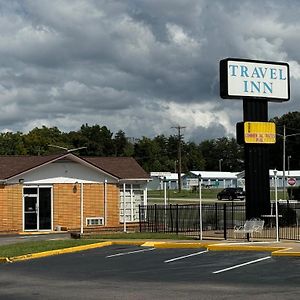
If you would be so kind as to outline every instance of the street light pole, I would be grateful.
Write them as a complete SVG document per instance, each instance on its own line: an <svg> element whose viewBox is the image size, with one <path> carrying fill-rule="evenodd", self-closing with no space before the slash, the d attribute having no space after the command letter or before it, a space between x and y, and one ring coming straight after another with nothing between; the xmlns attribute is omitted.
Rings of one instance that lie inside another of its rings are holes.
<svg viewBox="0 0 300 300"><path fill-rule="evenodd" d="M288 158L288 176L290 176L290 163L291 155L289 155Z"/></svg>
<svg viewBox="0 0 300 300"><path fill-rule="evenodd" d="M284 201L286 199L285 194L285 189L286 185L285 184L285 171L286 167L285 162L286 158L285 160L286 154L286 128L284 124L283 131L283 197Z"/></svg>
<svg viewBox="0 0 300 300"><path fill-rule="evenodd" d="M275 189L275 209L276 225L276 241L279 242L279 227L278 210L278 203L277 186L277 170L275 169L273 170L274 174L274 179L275 183L274 181Z"/></svg>
<svg viewBox="0 0 300 300"><path fill-rule="evenodd" d="M219 170L221 173L222 169L222 163L223 159L219 159Z"/></svg>
<svg viewBox="0 0 300 300"><path fill-rule="evenodd" d="M202 183L201 174L198 175L199 192L199 224L200 236L200 240L204 239L203 238L202 233Z"/></svg>

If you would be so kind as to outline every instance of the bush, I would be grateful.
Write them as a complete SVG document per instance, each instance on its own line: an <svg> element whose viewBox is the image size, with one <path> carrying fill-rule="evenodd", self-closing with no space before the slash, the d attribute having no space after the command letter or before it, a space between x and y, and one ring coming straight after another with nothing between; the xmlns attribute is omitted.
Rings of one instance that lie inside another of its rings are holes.
<svg viewBox="0 0 300 300"><path fill-rule="evenodd" d="M300 186L295 186L297 187L288 187L287 189L289 200L300 200Z"/></svg>
<svg viewBox="0 0 300 300"><path fill-rule="evenodd" d="M280 220L280 226L288 226L295 225L296 223L297 215L295 210L288 205L279 205L278 210L279 215L283 215L282 216L279 220Z"/></svg>

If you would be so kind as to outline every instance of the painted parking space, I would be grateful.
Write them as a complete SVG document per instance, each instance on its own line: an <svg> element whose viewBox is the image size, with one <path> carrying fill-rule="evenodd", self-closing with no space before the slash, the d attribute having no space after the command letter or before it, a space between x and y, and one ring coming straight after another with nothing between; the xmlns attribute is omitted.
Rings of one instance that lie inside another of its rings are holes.
<svg viewBox="0 0 300 300"><path fill-rule="evenodd" d="M115 245L106 247L57 256L0 265L0 276L1 288L0 299L39 299L43 297L49 299L116 299L124 297L124 299L199 299L199 292L213 299L217 290L220 295L220 300L245 295L244 300L249 296L259 298L257 293L264 293L266 299L291 299L299 299L300 269L300 260L296 258L282 258L272 257L266 252L251 252L244 251L230 252L208 251L204 248L198 249L168 249L122 245Z"/></svg>

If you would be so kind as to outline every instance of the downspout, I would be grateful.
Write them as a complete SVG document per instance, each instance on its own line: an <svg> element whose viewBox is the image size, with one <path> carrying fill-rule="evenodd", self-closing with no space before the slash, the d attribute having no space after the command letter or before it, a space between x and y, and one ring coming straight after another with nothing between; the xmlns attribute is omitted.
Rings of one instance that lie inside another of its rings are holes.
<svg viewBox="0 0 300 300"><path fill-rule="evenodd" d="M105 178L104 185L104 223L106 227L107 225L107 181Z"/></svg>
<svg viewBox="0 0 300 300"><path fill-rule="evenodd" d="M81 187L80 190L81 191L80 198L80 215L81 213L80 220L81 221L80 228L80 233L83 234L83 216L84 218L83 211L84 207L83 198L83 184L81 181L80 186Z"/></svg>

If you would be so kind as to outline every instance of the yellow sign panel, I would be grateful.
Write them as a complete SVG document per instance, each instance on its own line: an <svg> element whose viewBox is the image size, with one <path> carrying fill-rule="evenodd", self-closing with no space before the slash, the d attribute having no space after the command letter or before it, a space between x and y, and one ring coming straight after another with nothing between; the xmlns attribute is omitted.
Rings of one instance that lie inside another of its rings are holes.
<svg viewBox="0 0 300 300"><path fill-rule="evenodd" d="M276 134L275 123L269 122L245 122L244 125L244 135L245 143L267 144L272 144L276 143Z"/></svg>

